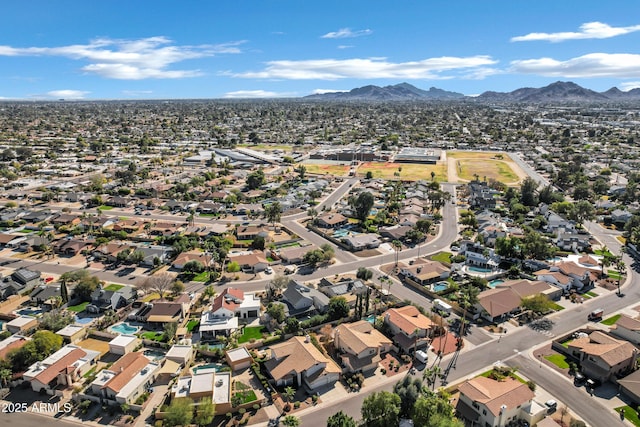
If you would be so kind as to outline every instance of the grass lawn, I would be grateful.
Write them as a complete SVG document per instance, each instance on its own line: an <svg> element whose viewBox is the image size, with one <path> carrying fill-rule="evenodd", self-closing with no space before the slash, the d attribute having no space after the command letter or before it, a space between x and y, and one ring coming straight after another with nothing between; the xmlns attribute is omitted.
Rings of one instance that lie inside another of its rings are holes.
<svg viewBox="0 0 640 427"><path fill-rule="evenodd" d="M347 176L350 169L350 165L326 164L314 164L304 164L307 173L312 174L320 174L338 176Z"/></svg>
<svg viewBox="0 0 640 427"><path fill-rule="evenodd" d="M16 231L19 233L28 234L30 233L32 233L35 231L33 230L25 229L21 229Z"/></svg>
<svg viewBox="0 0 640 427"><path fill-rule="evenodd" d="M117 291L124 287L124 285L122 285L113 283L104 288L104 290L109 291Z"/></svg>
<svg viewBox="0 0 640 427"><path fill-rule="evenodd" d="M621 316L621 314L617 314L615 315L610 317L600 322L601 323L605 325L610 326L614 324L618 321Z"/></svg>
<svg viewBox="0 0 640 427"><path fill-rule="evenodd" d="M92 368L83 375L83 378L87 378L93 374L96 371L97 367L98 366L96 366Z"/></svg>
<svg viewBox="0 0 640 427"><path fill-rule="evenodd" d="M242 405L243 404L248 403L257 400L256 393L252 390L245 390L247 391L238 392L235 394L243 397Z"/></svg>
<svg viewBox="0 0 640 427"><path fill-rule="evenodd" d="M107 210L111 210L114 208L111 206L106 205L102 205L97 208L98 209L102 211Z"/></svg>
<svg viewBox="0 0 640 427"><path fill-rule="evenodd" d="M566 360L565 356L560 354L555 354L553 355L545 356L545 359L549 361L561 369L568 369L569 365Z"/></svg>
<svg viewBox="0 0 640 427"><path fill-rule="evenodd" d="M67 307L67 310L74 312L79 313L85 310L86 306L90 303L88 302L83 302L77 305Z"/></svg>
<svg viewBox="0 0 640 427"><path fill-rule="evenodd" d="M203 282L207 282L209 278L209 272L205 271L196 275L191 279L192 281Z"/></svg>
<svg viewBox="0 0 640 427"><path fill-rule="evenodd" d="M589 295L591 297L597 297L598 295L597 293L590 291L585 294Z"/></svg>
<svg viewBox="0 0 640 427"><path fill-rule="evenodd" d="M447 181L447 170L445 164L423 164L401 163L375 162L366 162L359 166L357 170L357 175L364 177L368 171L372 172L373 178L394 179L399 179L411 181L420 180L431 180L431 171L435 172L435 181ZM399 176L394 175L399 172Z"/></svg>
<svg viewBox="0 0 640 427"><path fill-rule="evenodd" d="M209 217L209 218L217 216L215 215L217 214L207 213L200 213L199 216L202 217Z"/></svg>
<svg viewBox="0 0 640 427"><path fill-rule="evenodd" d="M255 327L246 327L243 329L243 333L238 339L239 344L243 343L248 342L252 339L258 339L262 338L262 333L265 327L261 326Z"/></svg>
<svg viewBox="0 0 640 427"><path fill-rule="evenodd" d="M605 252L610 255L614 255L609 251L604 251L600 249L597 249L593 251L595 255L603 256L605 253Z"/></svg>
<svg viewBox="0 0 640 427"><path fill-rule="evenodd" d="M200 321L196 319L193 319L188 322L186 326L188 331L188 332L192 332L195 328L198 324L199 326Z"/></svg>
<svg viewBox="0 0 640 427"><path fill-rule="evenodd" d="M609 277L615 280L618 280L622 278L621 274L618 272L614 270L608 270L607 273Z"/></svg>
<svg viewBox="0 0 640 427"><path fill-rule="evenodd" d="M569 343L573 341L573 339L569 339L561 343L562 346L566 348L568 348Z"/></svg>
<svg viewBox="0 0 640 427"><path fill-rule="evenodd" d="M160 332L148 331L150 332L145 332L141 334L142 338L159 342L163 342L165 338L164 332Z"/></svg>
<svg viewBox="0 0 640 427"><path fill-rule="evenodd" d="M625 419L632 423L633 425L638 426L640 427L640 420L638 416L638 414L634 409L629 406L624 406L622 407L618 407L614 409L619 415L621 409L624 409Z"/></svg>
<svg viewBox="0 0 640 427"><path fill-rule="evenodd" d="M560 305L555 303L551 303L550 305L553 310L558 311L562 310L566 307L564 307Z"/></svg>
<svg viewBox="0 0 640 427"><path fill-rule="evenodd" d="M449 264L451 263L451 259L452 253L446 252L440 252L430 257L432 259L431 260Z"/></svg>

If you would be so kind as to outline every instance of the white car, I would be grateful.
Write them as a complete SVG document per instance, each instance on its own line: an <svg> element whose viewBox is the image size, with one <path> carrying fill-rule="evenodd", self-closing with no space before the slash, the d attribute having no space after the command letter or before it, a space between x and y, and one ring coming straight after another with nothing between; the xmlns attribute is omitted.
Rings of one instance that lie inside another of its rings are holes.
<svg viewBox="0 0 640 427"><path fill-rule="evenodd" d="M557 402L553 399L551 399L545 402L545 406L546 406L550 409L555 409L557 406Z"/></svg>
<svg viewBox="0 0 640 427"><path fill-rule="evenodd" d="M267 274L272 274L273 272L272 268L270 267L266 267L265 272Z"/></svg>

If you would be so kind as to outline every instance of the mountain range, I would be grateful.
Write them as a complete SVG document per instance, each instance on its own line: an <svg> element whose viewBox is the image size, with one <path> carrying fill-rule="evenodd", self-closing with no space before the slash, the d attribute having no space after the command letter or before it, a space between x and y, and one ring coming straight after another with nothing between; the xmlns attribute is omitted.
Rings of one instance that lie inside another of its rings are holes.
<svg viewBox="0 0 640 427"><path fill-rule="evenodd" d="M626 92L614 87L604 92L598 92L584 88L575 83L558 81L542 88L522 88L509 92L499 92L487 91L476 97L469 97L462 94L432 87L428 90L424 90L407 83L403 83L381 87L373 85L369 85L353 89L347 92L331 92L306 96L304 99L328 101L418 101L441 100L474 100L486 102L514 102L537 103L562 102L596 102L640 100L640 88L636 88Z"/></svg>

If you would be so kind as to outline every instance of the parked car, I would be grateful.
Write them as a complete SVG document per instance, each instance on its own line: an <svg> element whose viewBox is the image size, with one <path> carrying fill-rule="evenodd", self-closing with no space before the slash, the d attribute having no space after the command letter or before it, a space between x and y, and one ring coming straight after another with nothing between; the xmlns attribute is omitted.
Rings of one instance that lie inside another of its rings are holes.
<svg viewBox="0 0 640 427"><path fill-rule="evenodd" d="M574 385L579 386L584 385L587 379L585 375L579 372L576 372L574 376Z"/></svg>

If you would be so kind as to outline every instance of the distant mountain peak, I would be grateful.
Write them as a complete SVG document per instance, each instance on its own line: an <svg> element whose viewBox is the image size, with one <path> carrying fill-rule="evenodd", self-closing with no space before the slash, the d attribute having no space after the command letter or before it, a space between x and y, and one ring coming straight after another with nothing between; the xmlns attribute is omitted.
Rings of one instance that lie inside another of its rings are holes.
<svg viewBox="0 0 640 427"><path fill-rule="evenodd" d="M348 100L371 101L405 101L428 100L440 100L459 99L464 98L463 94L457 93L431 87L428 92L418 88L408 83L404 82L398 84L381 87L373 85L368 85L353 89L347 92L332 92L307 96L304 99L327 100Z"/></svg>

